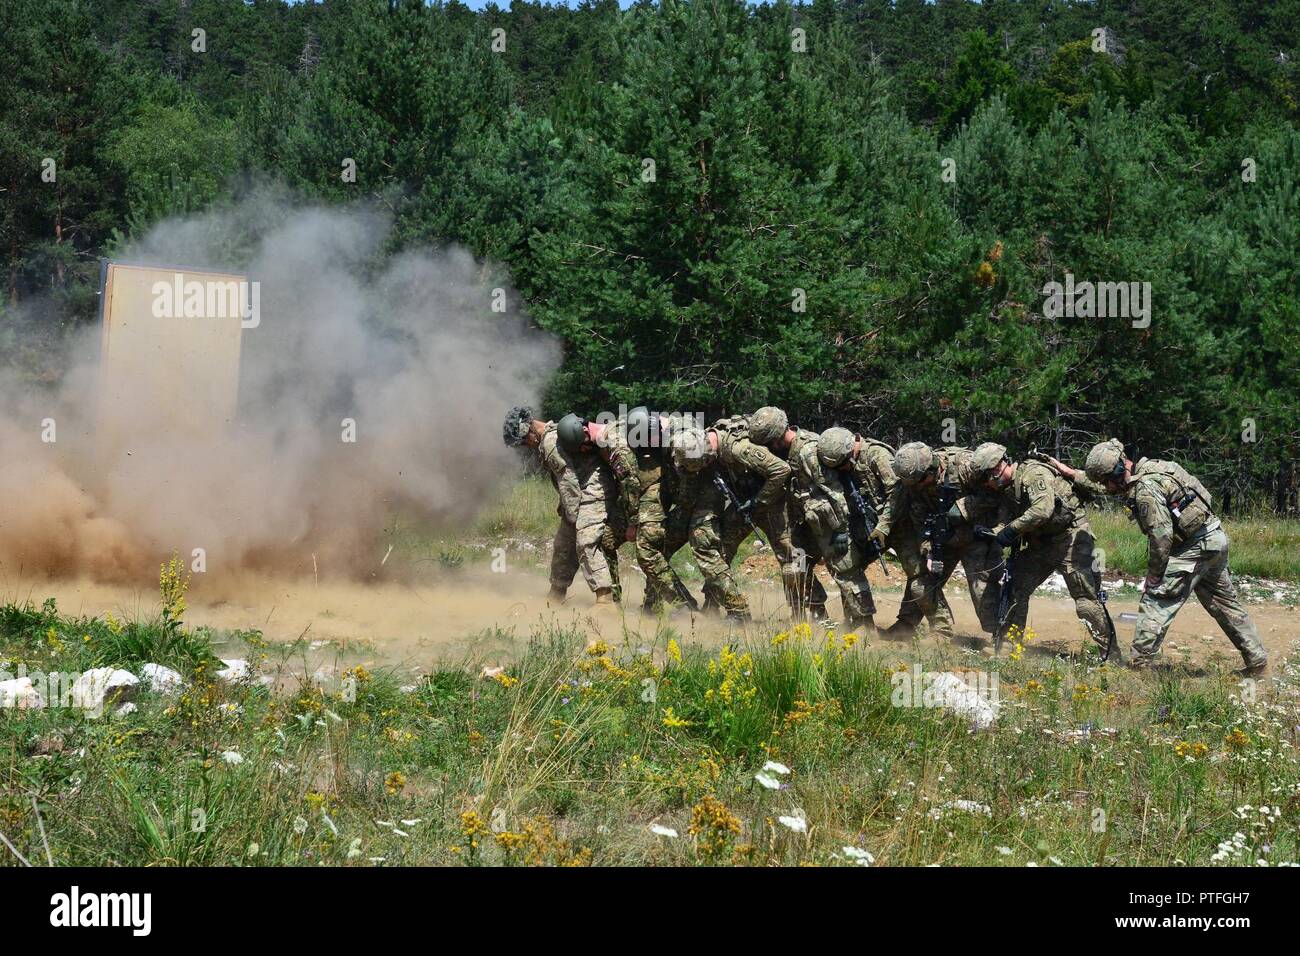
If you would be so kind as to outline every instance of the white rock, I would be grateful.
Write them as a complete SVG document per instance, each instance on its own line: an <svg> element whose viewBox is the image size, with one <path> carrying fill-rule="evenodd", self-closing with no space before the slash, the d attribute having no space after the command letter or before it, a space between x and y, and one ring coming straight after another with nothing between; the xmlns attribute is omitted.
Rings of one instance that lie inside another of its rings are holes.
<svg viewBox="0 0 1300 956"><path fill-rule="evenodd" d="M22 710L31 709L40 709L45 707L45 702L38 690L33 686L31 678L23 677L0 682L0 708L10 708Z"/></svg>
<svg viewBox="0 0 1300 956"><path fill-rule="evenodd" d="M985 804L963 799L955 799L931 810L928 815L932 819L938 820L946 816L949 811L960 811L982 816L991 817L991 808Z"/></svg>
<svg viewBox="0 0 1300 956"><path fill-rule="evenodd" d="M129 715L136 712L138 708L136 704L132 702L128 702L119 706L115 712L116 716L121 717Z"/></svg>
<svg viewBox="0 0 1300 956"><path fill-rule="evenodd" d="M71 691L73 706L84 710L96 717L102 714L105 704L113 702L126 702L133 696L140 685L139 679L129 672L111 667L102 667L83 672L74 682Z"/></svg>
<svg viewBox="0 0 1300 956"><path fill-rule="evenodd" d="M950 710L954 713L969 720L979 729L986 729L994 723L997 715L995 706L983 698L978 691L972 688L956 674L945 672L935 676L931 688L926 691L927 696L933 692L933 698L940 706Z"/></svg>
<svg viewBox="0 0 1300 956"><path fill-rule="evenodd" d="M184 680L179 672L165 666L154 663L147 663L141 666L140 676L146 687L152 692L169 696L178 693L185 685Z"/></svg>
<svg viewBox="0 0 1300 956"><path fill-rule="evenodd" d="M248 680L251 674L251 670L247 661L243 659L220 659L226 667L217 671L215 676L219 679L229 683L233 683Z"/></svg>

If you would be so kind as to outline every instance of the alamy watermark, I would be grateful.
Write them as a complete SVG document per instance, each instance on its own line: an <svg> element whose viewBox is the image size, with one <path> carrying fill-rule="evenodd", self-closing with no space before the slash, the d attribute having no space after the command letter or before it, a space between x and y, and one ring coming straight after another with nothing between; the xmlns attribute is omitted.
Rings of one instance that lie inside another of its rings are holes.
<svg viewBox="0 0 1300 956"><path fill-rule="evenodd" d="M182 273L173 273L172 282L156 281L151 288L153 296L152 313L155 318L240 318L242 329L256 328L260 323L260 283L256 281L237 280L191 279L187 281Z"/></svg>
<svg viewBox="0 0 1300 956"><path fill-rule="evenodd" d="M981 670L957 671L933 671L924 669L918 662L910 670L896 671L891 676L891 704L895 707L918 708L946 708L961 703L953 698L972 695L979 700L995 706L1000 698L1000 677L998 673Z"/></svg>
<svg viewBox="0 0 1300 956"><path fill-rule="evenodd" d="M1046 317L1052 319L1063 317L1080 318L1124 318L1132 320L1132 327L1140 329L1149 327L1151 318L1151 282L1107 282L1076 281L1072 273L1066 272L1064 283L1050 281L1043 286L1041 292L1045 297L1043 312Z"/></svg>

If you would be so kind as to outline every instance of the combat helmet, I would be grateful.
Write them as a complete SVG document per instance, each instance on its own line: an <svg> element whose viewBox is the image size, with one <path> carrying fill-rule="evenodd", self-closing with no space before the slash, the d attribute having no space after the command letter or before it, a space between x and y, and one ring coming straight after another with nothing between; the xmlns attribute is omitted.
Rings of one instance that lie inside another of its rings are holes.
<svg viewBox="0 0 1300 956"><path fill-rule="evenodd" d="M503 426L503 441L507 446L516 447L523 445L531 428L535 417L532 409L526 406L514 406L507 412Z"/></svg>
<svg viewBox="0 0 1300 956"><path fill-rule="evenodd" d="M1108 479L1120 480L1124 471L1124 445L1117 439L1113 439L1097 444L1090 450L1085 462L1085 472L1090 479L1097 482L1103 482Z"/></svg>
<svg viewBox="0 0 1300 956"><path fill-rule="evenodd" d="M903 481L921 481L934 465L934 454L931 448L923 442L915 441L906 444L899 448L894 458L893 469L897 477Z"/></svg>
<svg viewBox="0 0 1300 956"><path fill-rule="evenodd" d="M572 413L564 416L557 424L557 439L560 446L571 454L580 451L583 444L590 440L586 430L587 419Z"/></svg>
<svg viewBox="0 0 1300 956"><path fill-rule="evenodd" d="M655 444L655 436L652 432L658 428L658 423L647 407L643 405L634 407L627 412L625 422L625 439L630 447L637 450L648 448Z"/></svg>
<svg viewBox="0 0 1300 956"><path fill-rule="evenodd" d="M783 437L788 428L788 417L785 411L777 407L771 406L764 406L748 417L748 429L750 441L756 444L767 446Z"/></svg>
<svg viewBox="0 0 1300 956"><path fill-rule="evenodd" d="M994 442L984 442L974 450L971 463L974 470L981 475L986 474L998 466L1007 456L1007 450L1005 446Z"/></svg>
<svg viewBox="0 0 1300 956"><path fill-rule="evenodd" d="M841 467L849 459L857 439L856 435L851 431L845 428L836 426L822 432L818 442L817 453L819 461L823 467L834 469Z"/></svg>

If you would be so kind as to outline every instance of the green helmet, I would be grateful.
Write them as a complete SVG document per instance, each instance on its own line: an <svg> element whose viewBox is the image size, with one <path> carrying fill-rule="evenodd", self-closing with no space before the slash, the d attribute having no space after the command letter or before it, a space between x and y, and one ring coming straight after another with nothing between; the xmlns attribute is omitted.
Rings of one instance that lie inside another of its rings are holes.
<svg viewBox="0 0 1300 956"><path fill-rule="evenodd" d="M535 417L532 409L526 406L514 406L508 412L503 423L503 439L506 446L515 447L523 445L530 430Z"/></svg>
<svg viewBox="0 0 1300 956"><path fill-rule="evenodd" d="M707 431L693 426L689 426L673 432L670 443L673 464L677 469L687 472L699 471L710 463L714 455L708 440Z"/></svg>
<svg viewBox="0 0 1300 956"><path fill-rule="evenodd" d="M1085 464L1085 472L1092 481L1102 482L1110 478L1118 479L1123 473L1124 465L1123 444L1118 440L1113 438L1108 441L1096 444L1088 454Z"/></svg>
<svg viewBox="0 0 1300 956"><path fill-rule="evenodd" d="M572 413L561 418L557 425L557 439L560 446L565 450L571 453L577 453L589 439L586 429L587 419Z"/></svg>
<svg viewBox="0 0 1300 956"><path fill-rule="evenodd" d="M924 443L919 441L908 443L899 448L894 458L893 469L899 479L905 481L918 481L924 478L934 464L934 455L932 449Z"/></svg>
<svg viewBox="0 0 1300 956"><path fill-rule="evenodd" d="M656 417L652 415L646 406L637 406L627 412L625 422L625 438L630 448L641 449L651 447L654 443L652 433L657 427Z"/></svg>
<svg viewBox="0 0 1300 956"><path fill-rule="evenodd" d="M748 428L750 441L756 444L766 446L771 444L783 436L788 428L788 417L784 410L773 406L766 406L759 409L752 415L748 417Z"/></svg>
<svg viewBox="0 0 1300 956"><path fill-rule="evenodd" d="M1006 446L992 442L984 442L975 449L972 458L972 466L977 473L986 474L999 465L1007 456Z"/></svg>
<svg viewBox="0 0 1300 956"><path fill-rule="evenodd" d="M842 466L849 458L857 439L856 435L850 430L837 426L828 429L821 434L818 443L817 453L818 459L823 467L834 469Z"/></svg>

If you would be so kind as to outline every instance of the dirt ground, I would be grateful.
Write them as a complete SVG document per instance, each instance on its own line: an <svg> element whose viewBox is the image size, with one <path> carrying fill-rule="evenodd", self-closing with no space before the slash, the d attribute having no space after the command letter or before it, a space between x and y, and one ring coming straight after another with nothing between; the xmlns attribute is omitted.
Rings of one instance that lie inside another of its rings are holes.
<svg viewBox="0 0 1300 956"><path fill-rule="evenodd" d="M639 612L643 587L636 569L625 569L624 617L616 610L594 608L594 599L581 580L576 581L564 606L548 606L545 575L520 569L504 575L470 567L426 582L377 581L369 584L341 581L273 580L262 577L197 580L190 591L186 621L191 625L234 630L257 628L272 641L303 640L373 662L402 662L416 670L455 661L498 662L520 651L537 625L548 622L581 624L621 643L623 627L650 643L660 622ZM156 613L157 589L145 585L135 588L87 581L18 579L0 581L0 599L36 602L54 596L62 613L76 616L112 614L120 619L147 618ZM1200 665L1218 656L1225 665L1237 666L1237 653L1207 613L1193 600L1178 614L1165 644L1170 660ZM1038 635L1032 647L1039 653L1078 650L1086 638L1068 597L1040 590L1030 606L1029 623ZM1300 636L1300 610L1275 603L1249 603L1248 608L1274 663L1285 659ZM788 624L778 583L748 567L742 574L757 624L748 629L752 637L768 636ZM683 639L713 645L739 635L716 618L680 612L666 620ZM986 647L963 581L951 581L946 593L956 616L961 647ZM880 624L885 627L895 619L901 595L898 569L882 588L878 568L873 575ZM1125 650L1133 637L1134 623L1119 620L1122 613L1137 611L1137 596L1112 596L1110 607ZM875 637L866 646L901 649L905 645ZM832 616L839 610L836 586L827 579ZM934 638L922 637L921 646L934 645Z"/></svg>

